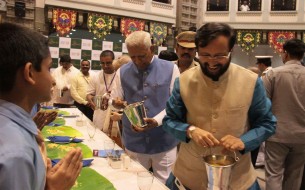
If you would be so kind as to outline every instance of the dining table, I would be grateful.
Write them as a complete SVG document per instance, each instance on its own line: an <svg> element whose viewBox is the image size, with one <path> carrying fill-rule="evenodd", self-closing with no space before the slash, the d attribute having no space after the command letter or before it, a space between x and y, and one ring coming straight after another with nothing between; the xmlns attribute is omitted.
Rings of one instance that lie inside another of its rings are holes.
<svg viewBox="0 0 305 190"><path fill-rule="evenodd" d="M114 168L109 165L109 158L96 156L91 158L94 159L89 167L108 180L113 184L113 189L122 190L135 190L139 189L137 182L137 173L143 171L148 171L135 159L131 158L130 163L128 168L124 168L122 164L118 169ZM93 137L94 138L90 138L88 132L95 128L94 124L84 115L76 108L60 108L59 111L67 114L63 115L59 115L60 119L64 120L64 126L68 126L74 129L79 132L79 136L75 137L83 140L83 144L90 148L90 151L97 150L105 150L104 144L105 140L112 140L103 132L97 128ZM153 183L150 190L167 190L168 188L156 178L154 178ZM114 150L118 150L122 151L122 148L116 144ZM49 129L55 129L60 126L50 126ZM98 187L98 182L96 189L104 189ZM48 139L44 140L49 143L50 143ZM95 183L95 180L92 180L92 183ZM86 180L90 180L90 178Z"/></svg>

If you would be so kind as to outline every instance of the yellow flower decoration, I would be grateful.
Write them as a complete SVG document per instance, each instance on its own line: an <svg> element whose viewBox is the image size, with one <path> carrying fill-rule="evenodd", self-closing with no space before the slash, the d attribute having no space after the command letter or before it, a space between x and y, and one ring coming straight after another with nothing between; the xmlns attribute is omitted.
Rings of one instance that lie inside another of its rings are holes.
<svg viewBox="0 0 305 190"><path fill-rule="evenodd" d="M60 145L53 143L51 143L46 146L51 149L56 148Z"/></svg>

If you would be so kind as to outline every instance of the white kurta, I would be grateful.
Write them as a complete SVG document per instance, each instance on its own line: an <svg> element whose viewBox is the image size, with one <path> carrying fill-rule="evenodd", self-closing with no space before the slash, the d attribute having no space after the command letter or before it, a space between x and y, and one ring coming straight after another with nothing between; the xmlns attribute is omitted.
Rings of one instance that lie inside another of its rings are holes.
<svg viewBox="0 0 305 190"><path fill-rule="evenodd" d="M100 71L96 76L92 77L92 78L89 83L89 88L88 86L87 94L90 94L96 96L96 95L100 95L101 96L107 92L106 85L107 85L108 90L112 90L114 85L112 81L117 77L115 74L116 73L110 74L105 74L105 77L106 81L105 83L104 76L104 72L102 71ZM99 109L94 111L93 119L93 123L98 127L96 128L103 129L104 124L107 110L104 111Z"/></svg>
<svg viewBox="0 0 305 190"><path fill-rule="evenodd" d="M250 11L250 9L248 5L241 5L240 7L240 11Z"/></svg>
<svg viewBox="0 0 305 190"><path fill-rule="evenodd" d="M70 91L71 81L80 71L76 68L73 66L72 66L67 70L63 69L63 67L61 66L57 68L52 72L52 75L56 82L56 86L55 86L52 99L54 104L55 103L68 104L73 104L74 101L71 95ZM60 89L65 88L63 87L67 87L68 89L66 92L65 90L62 97L60 97Z"/></svg>

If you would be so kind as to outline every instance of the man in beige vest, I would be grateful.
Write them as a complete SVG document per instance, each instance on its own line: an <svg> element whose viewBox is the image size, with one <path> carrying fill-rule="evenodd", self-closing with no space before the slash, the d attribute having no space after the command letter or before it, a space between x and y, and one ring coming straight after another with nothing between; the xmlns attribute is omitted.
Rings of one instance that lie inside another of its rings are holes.
<svg viewBox="0 0 305 190"><path fill-rule="evenodd" d="M200 66L192 68L182 73L180 77L176 79L171 97L168 99L166 110L167 114L163 120L163 129L182 141L177 159L174 165L172 174L167 181L167 186L173 189L178 189L174 182L178 180L185 189L199 190L212 189L216 188L208 178L206 168L203 161L202 156L209 154L226 154L234 156L234 151L240 159L236 163L232 169L228 189L237 190L256 190L260 189L256 179L255 171L251 163L250 151L256 148L265 140L275 132L275 128L276 120L271 111L271 102L266 96L262 80L254 73L244 68L230 62L234 44L236 37L234 31L229 25L221 23L207 23L198 30L196 35L195 42L199 56Z"/></svg>
<svg viewBox="0 0 305 190"><path fill-rule="evenodd" d="M191 31L187 31L185 32L181 32L176 38L177 42L176 47L176 53L178 56L178 60L174 62L178 67L180 72L181 73L195 66L199 65L199 63L193 60L195 59L196 53L195 38L196 32Z"/></svg>

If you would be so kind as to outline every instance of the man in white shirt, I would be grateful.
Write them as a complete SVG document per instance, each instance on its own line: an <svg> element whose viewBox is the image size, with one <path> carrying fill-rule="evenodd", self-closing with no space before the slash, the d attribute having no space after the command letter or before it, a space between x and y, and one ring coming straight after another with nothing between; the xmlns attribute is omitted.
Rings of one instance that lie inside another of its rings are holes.
<svg viewBox="0 0 305 190"><path fill-rule="evenodd" d="M88 90L89 83L92 77L92 73L89 72L90 68L90 63L89 61L84 59L81 63L80 68L81 68L81 72L77 74L75 78L72 79L71 84L71 95L74 100L74 105L84 114L92 121L93 119L93 110L91 109L92 105L91 103L86 100L87 88Z"/></svg>
<svg viewBox="0 0 305 190"><path fill-rule="evenodd" d="M250 8L247 1L243 1L243 3L240 7L240 11L247 12L245 11L250 11Z"/></svg>
<svg viewBox="0 0 305 190"><path fill-rule="evenodd" d="M72 97L71 96L70 90L71 84L71 79L77 75L80 71L72 65L71 61L71 57L68 55L64 55L60 57L60 65L63 65L57 68L52 72L52 76L55 80L56 81L56 85L54 89L53 98L54 106L59 107L67 107L72 106L74 101Z"/></svg>
<svg viewBox="0 0 305 190"><path fill-rule="evenodd" d="M86 100L92 105L92 109L94 109L93 122L99 129L106 131L108 128L108 126L104 126L105 119L106 115L106 110L96 109L96 106L94 102L94 97L97 96L102 96L107 93L111 92L113 88L113 82L116 76L116 75L113 64L114 57L114 53L113 52L109 50L104 50L100 55L100 60L102 68L102 70L94 77L90 80L87 92Z"/></svg>

